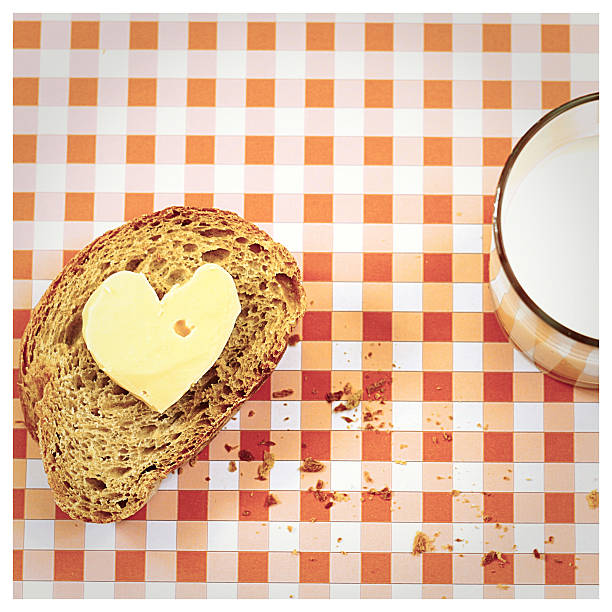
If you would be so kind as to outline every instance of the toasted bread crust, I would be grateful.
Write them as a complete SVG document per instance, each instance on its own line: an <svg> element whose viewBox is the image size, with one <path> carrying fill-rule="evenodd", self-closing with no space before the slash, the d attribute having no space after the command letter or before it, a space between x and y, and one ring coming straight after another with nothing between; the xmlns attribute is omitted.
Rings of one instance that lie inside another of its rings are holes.
<svg viewBox="0 0 612 612"><path fill-rule="evenodd" d="M109 231L79 252L53 281L37 305L23 335L20 350L20 390L25 423L30 434L40 443L44 466L58 506L73 518L95 522L110 522L126 518L141 509L162 479L184 462L197 456L244 402L262 384L284 354L292 328L306 310L301 273L290 252L258 228L230 211L175 206L138 218ZM184 282L198 266L207 261L214 261L225 267L236 281L242 308L231 337L216 363L180 400L159 416L115 384L96 366L82 339L79 317L85 302L104 278L124 268L144 272L160 297L176 282Z"/></svg>

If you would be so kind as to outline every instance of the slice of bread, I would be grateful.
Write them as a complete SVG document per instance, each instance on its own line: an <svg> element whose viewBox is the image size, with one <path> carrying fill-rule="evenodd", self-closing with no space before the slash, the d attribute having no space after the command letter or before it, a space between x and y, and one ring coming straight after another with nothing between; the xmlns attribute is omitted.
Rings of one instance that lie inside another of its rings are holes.
<svg viewBox="0 0 612 612"><path fill-rule="evenodd" d="M201 451L270 374L282 356L292 329L305 311L305 297L299 268L289 251L252 224L233 213L216 209L204 210L179 206L143 216L107 232L77 254L49 287L34 310L23 336L20 353L21 399L27 430L39 441L44 467L58 506L72 518L101 523L121 520L137 512L148 500L164 477ZM81 315L87 299L106 277L122 269L144 273L160 298L175 284L187 281L198 267L208 261L223 266L234 278L242 308L231 336L214 366L171 407L160 415L113 382L94 362L81 333Z"/></svg>

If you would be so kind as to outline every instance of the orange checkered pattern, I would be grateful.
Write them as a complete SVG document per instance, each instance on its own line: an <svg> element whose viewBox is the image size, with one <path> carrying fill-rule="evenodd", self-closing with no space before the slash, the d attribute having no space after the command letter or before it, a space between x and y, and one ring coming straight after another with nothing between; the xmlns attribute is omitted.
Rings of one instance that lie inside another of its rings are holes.
<svg viewBox="0 0 612 612"><path fill-rule="evenodd" d="M33 306L72 255L103 232L137 216L176 203L233 210L258 225L293 251L303 270L309 308L298 330L303 341L288 349L276 372L193 464L168 477L146 507L121 524L93 525L70 520L53 502L36 445L26 434L16 384L14 388L14 597L107 598L595 598L598 593L598 510L588 505L587 494L598 487L598 393L565 386L541 374L507 341L496 321L487 285L493 195L501 168L515 141L548 109L598 88L598 17L586 14L190 15L19 14L14 16L14 252L14 377L16 382L18 345ZM340 412L325 396L349 384L365 391L357 408ZM266 481L257 480L257 466L268 448L277 460ZM433 549L413 555L413 537L421 531L433 540ZM320 473L299 472L300 462L310 457L324 464ZM482 557L491 550L503 557L483 566ZM239 450L249 450L257 461L240 461Z"/></svg>

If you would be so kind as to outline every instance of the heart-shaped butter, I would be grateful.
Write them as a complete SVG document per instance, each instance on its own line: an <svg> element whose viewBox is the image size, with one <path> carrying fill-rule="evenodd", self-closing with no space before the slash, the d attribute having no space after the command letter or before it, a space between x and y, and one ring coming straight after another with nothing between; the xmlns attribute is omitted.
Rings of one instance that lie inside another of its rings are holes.
<svg viewBox="0 0 612 612"><path fill-rule="evenodd" d="M223 350L231 334L241 307L234 280L226 270L215 264L204 264L196 270L192 278L182 285L175 285L160 300L144 274L124 271L111 274L91 295L84 308L82 329L85 342L96 363L112 380L160 413L176 402L215 362Z"/></svg>

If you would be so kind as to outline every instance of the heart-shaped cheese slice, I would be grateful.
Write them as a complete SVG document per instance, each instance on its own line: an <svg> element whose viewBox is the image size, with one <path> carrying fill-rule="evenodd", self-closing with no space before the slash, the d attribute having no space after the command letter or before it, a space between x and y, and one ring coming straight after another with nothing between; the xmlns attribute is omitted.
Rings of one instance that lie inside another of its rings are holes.
<svg viewBox="0 0 612 612"><path fill-rule="evenodd" d="M211 368L223 350L230 336L241 308L235 284L230 274L217 264L205 264L198 268L190 280L182 285L174 285L160 301L144 274L125 271L112 274L91 295L83 310L83 338L96 363L112 380L160 413L172 405Z"/></svg>

